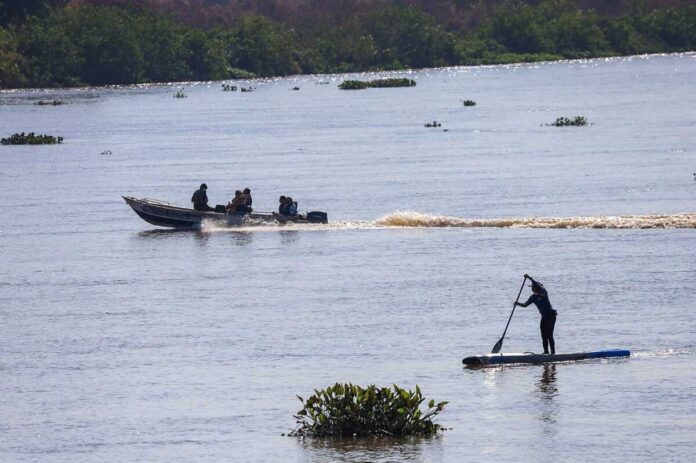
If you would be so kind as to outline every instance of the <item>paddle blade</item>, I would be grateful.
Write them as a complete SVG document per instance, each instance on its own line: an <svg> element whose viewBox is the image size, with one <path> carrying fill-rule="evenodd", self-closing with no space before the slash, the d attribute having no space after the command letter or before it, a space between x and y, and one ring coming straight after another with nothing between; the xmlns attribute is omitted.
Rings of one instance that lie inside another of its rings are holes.
<svg viewBox="0 0 696 463"><path fill-rule="evenodd" d="M499 353L502 347L503 343L503 338L501 338L494 346L491 352L492 353Z"/></svg>

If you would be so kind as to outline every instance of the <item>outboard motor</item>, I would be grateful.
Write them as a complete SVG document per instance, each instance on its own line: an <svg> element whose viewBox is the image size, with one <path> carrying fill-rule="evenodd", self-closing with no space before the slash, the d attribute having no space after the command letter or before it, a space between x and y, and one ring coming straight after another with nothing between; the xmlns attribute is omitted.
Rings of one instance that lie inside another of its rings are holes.
<svg viewBox="0 0 696 463"><path fill-rule="evenodd" d="M326 212L318 211L311 211L307 213L307 221L310 223L318 223L327 224L328 222L328 215Z"/></svg>

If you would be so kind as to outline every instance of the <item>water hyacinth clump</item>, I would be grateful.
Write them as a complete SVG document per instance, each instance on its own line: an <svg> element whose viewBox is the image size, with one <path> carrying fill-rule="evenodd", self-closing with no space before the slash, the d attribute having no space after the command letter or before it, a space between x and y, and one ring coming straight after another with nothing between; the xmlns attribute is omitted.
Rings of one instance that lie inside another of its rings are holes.
<svg viewBox="0 0 696 463"><path fill-rule="evenodd" d="M414 80L406 78L389 78L387 79L380 79L369 81L369 86L375 88L401 87L411 87L416 86L416 82Z"/></svg>
<svg viewBox="0 0 696 463"><path fill-rule="evenodd" d="M40 106L57 106L61 105L66 104L63 100L42 100L36 103L36 104Z"/></svg>
<svg viewBox="0 0 696 463"><path fill-rule="evenodd" d="M555 122L551 125L558 127L573 126L586 126L588 123L586 118L582 116L577 116L572 119L565 117L561 117L557 118Z"/></svg>
<svg viewBox="0 0 696 463"><path fill-rule="evenodd" d="M368 83L364 81L354 80L347 80L339 84L338 88L345 90L356 90L365 89L369 87Z"/></svg>
<svg viewBox="0 0 696 463"><path fill-rule="evenodd" d="M476 102L472 100L464 100L463 102L463 106L467 107L476 106Z"/></svg>
<svg viewBox="0 0 696 463"><path fill-rule="evenodd" d="M413 391L404 389L397 386L379 388L373 384L364 388L350 383L337 383L322 390L315 390L313 395L306 400L298 395L298 399L303 403L303 407L295 416L297 427L288 435L311 437L370 437L393 436L423 436L432 435L445 428L432 420L444 409L447 402L428 401L426 410L421 410L420 406L425 401L418 386Z"/></svg>
<svg viewBox="0 0 696 463"><path fill-rule="evenodd" d="M0 144L5 145L34 145L57 144L62 143L64 137L56 137L48 135L36 135L33 131L27 134L23 133L16 133L7 138L3 138L0 140Z"/></svg>
<svg viewBox="0 0 696 463"><path fill-rule="evenodd" d="M339 89L350 90L356 90L370 88L381 88L404 87L411 87L416 86L416 82L414 80L406 78L390 78L386 79L378 79L369 81L347 80L338 85Z"/></svg>

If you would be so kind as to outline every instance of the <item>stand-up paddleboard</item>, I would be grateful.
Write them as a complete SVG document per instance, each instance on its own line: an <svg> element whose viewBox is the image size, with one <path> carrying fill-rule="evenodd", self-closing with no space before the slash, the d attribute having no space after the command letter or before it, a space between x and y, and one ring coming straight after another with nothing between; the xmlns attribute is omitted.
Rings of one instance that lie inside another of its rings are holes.
<svg viewBox="0 0 696 463"><path fill-rule="evenodd" d="M524 353L493 353L463 358L463 364L469 366L482 366L508 364L538 364L592 359L618 357L626 357L630 356L630 351L621 349L613 349L600 351L560 354L546 354Z"/></svg>

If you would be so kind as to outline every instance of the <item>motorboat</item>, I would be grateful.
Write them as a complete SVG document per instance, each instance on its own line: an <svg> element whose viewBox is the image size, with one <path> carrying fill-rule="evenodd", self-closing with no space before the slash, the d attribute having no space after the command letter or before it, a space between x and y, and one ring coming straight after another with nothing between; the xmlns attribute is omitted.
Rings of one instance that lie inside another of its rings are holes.
<svg viewBox="0 0 696 463"><path fill-rule="evenodd" d="M185 229L190 228L199 228L205 220L225 226L242 226L258 224L282 224L289 223L322 224L328 223L328 216L326 212L314 211L287 216L271 212L257 212L229 213L224 211L224 206L218 206L215 211L199 211L189 208L179 207L163 201L146 198L140 199L128 196L122 196L126 203L145 221L156 226Z"/></svg>

